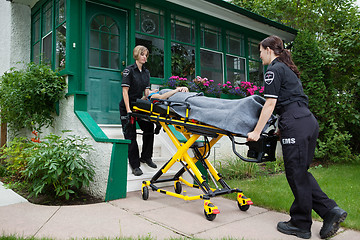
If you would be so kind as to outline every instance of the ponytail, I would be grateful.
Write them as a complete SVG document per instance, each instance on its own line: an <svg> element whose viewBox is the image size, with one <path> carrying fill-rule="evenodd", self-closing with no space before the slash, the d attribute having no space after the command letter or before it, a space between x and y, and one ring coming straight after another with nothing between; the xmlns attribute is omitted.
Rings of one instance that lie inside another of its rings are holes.
<svg viewBox="0 0 360 240"><path fill-rule="evenodd" d="M271 36L264 39L264 40L259 43L259 47L261 46L265 49L268 47L273 50L275 54L278 58L280 62L282 62L286 65L296 74L299 79L300 77L300 73L297 67L294 63L292 59L290 51L286 49L284 49L283 42L279 37L275 36Z"/></svg>
<svg viewBox="0 0 360 240"><path fill-rule="evenodd" d="M300 77L300 73L297 67L294 63L292 59L290 51L287 49L283 49L283 50L279 56L279 60L285 64L296 74L299 79Z"/></svg>

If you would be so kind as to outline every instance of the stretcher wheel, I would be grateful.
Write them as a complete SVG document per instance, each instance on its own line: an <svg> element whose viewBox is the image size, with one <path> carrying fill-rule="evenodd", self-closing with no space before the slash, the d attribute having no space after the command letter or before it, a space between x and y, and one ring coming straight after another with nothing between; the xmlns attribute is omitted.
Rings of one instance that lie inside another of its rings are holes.
<svg viewBox="0 0 360 240"><path fill-rule="evenodd" d="M213 221L216 217L217 214L207 214L205 210L204 209L204 214L205 216L208 221Z"/></svg>
<svg viewBox="0 0 360 240"><path fill-rule="evenodd" d="M241 211L247 211L250 207L250 205L241 205L238 201L238 206Z"/></svg>
<svg viewBox="0 0 360 240"><path fill-rule="evenodd" d="M144 186L142 189L142 196L143 200L147 200L149 196L149 190L147 186Z"/></svg>
<svg viewBox="0 0 360 240"><path fill-rule="evenodd" d="M182 190L182 186L180 182L176 182L174 186L175 191L177 194L181 194Z"/></svg>

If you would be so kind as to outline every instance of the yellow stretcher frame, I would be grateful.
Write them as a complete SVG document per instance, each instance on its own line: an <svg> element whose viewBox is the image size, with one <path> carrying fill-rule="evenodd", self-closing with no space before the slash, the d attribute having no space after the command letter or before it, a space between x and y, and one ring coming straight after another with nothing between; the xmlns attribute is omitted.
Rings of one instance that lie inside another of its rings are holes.
<svg viewBox="0 0 360 240"><path fill-rule="evenodd" d="M209 154L212 147L224 136L229 136L229 133L221 129L194 121L190 121L187 116L184 118L179 117L175 118L170 116L170 107L167 107L167 111L165 115L153 111L154 107L152 102L149 110L143 109L136 106L133 107L132 117L146 119L155 123L160 124L170 138L177 150L170 160L162 166L156 174L148 181L143 181L141 190L143 199L147 200L149 196L149 187L154 191L185 200L187 201L204 199L204 214L207 220L213 221L220 212L217 206L211 203L210 198L221 195L233 193L237 193L237 202L238 206L241 211L247 211L253 203L250 198L248 198L244 195L242 190L235 188L230 188L207 158L202 158ZM165 173L178 161L183 166L172 178L166 179L158 179ZM182 190L181 183L193 188L201 189L203 194L192 196L181 194ZM207 171L209 176L217 188L211 188L196 165L199 160ZM168 191L157 187L155 183L174 181L174 188L175 192ZM181 143L169 127L169 125L173 125L177 131L181 132L188 141ZM200 137L205 135L213 138L208 142L207 147L203 146L199 146L195 143ZM189 183L181 177L184 172L188 172L196 184ZM194 153L194 157L190 157L188 151L191 147ZM218 187L217 183L221 184L221 188Z"/></svg>

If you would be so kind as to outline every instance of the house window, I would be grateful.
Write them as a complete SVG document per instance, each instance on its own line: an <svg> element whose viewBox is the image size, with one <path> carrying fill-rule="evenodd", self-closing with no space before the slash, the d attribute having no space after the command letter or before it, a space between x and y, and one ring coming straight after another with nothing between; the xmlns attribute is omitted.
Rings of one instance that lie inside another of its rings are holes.
<svg viewBox="0 0 360 240"><path fill-rule="evenodd" d="M230 81L233 85L238 86L240 85L242 81L246 81L246 66L245 62L246 62L244 58L239 57L228 54L226 55L227 73L227 81Z"/></svg>
<svg viewBox="0 0 360 240"><path fill-rule="evenodd" d="M66 0L48 0L42 4L39 11L32 15L32 61L36 63L45 62L43 63L48 63L54 68L61 70L65 68L66 58Z"/></svg>
<svg viewBox="0 0 360 240"><path fill-rule="evenodd" d="M240 85L241 81L246 81L246 60L245 55L244 36L240 34L233 32L227 31L226 36L226 42L227 50L226 59L227 81L229 81L236 86Z"/></svg>
<svg viewBox="0 0 360 240"><path fill-rule="evenodd" d="M119 37L120 39L118 26L112 17L104 15L96 15L92 20L90 24L90 38L89 61L89 66L95 67L108 68L117 70L120 68L120 64L119 60L120 56Z"/></svg>
<svg viewBox="0 0 360 240"><path fill-rule="evenodd" d="M221 83L222 85L223 81L223 55L222 53L204 49L200 49L201 69L201 76L206 77L209 79L214 80L215 84Z"/></svg>
<svg viewBox="0 0 360 240"><path fill-rule="evenodd" d="M184 77L191 79L195 78L195 24L194 20L172 14L171 17L171 71L172 75Z"/></svg>
<svg viewBox="0 0 360 240"><path fill-rule="evenodd" d="M259 41L257 40L252 39L248 39L249 62L249 81L256 84L257 85L263 85L263 75L264 73L261 59L260 58L260 52L258 46Z"/></svg>
<svg viewBox="0 0 360 240"><path fill-rule="evenodd" d="M227 31L226 35L227 49L227 53L239 56L245 56L245 52L244 37L242 34L234 33L236 32Z"/></svg>
<svg viewBox="0 0 360 240"><path fill-rule="evenodd" d="M146 66L150 73L152 77L159 78L164 78L164 12L161 10L141 4L137 3L135 16L136 24L135 31L136 29L136 45L142 45L148 48L150 54Z"/></svg>
<svg viewBox="0 0 360 240"><path fill-rule="evenodd" d="M221 51L222 50L221 45L221 29L217 27L206 24L201 24L201 47L209 48L209 49Z"/></svg>
<svg viewBox="0 0 360 240"><path fill-rule="evenodd" d="M206 24L201 24L200 28L201 30L201 47L200 51L201 69L201 76L214 80L215 83L223 83L223 55L222 50L221 33L221 29L215 26L210 25Z"/></svg>

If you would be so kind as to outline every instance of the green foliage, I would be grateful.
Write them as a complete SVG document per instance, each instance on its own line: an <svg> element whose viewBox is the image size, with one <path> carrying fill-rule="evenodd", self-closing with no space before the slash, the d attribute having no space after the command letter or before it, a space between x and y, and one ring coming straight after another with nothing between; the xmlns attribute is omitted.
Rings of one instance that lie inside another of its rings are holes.
<svg viewBox="0 0 360 240"><path fill-rule="evenodd" d="M324 65L323 59L326 54L322 52L314 34L307 31L303 31L298 34L294 44L293 57L301 72L301 77L305 92L309 97L309 106L312 111L319 121L320 133L318 141L318 146L315 157L324 160L332 162L347 161L356 159L352 155L349 143L351 138L351 134L345 130L344 116L348 116L353 114L354 108L348 103L350 94L340 94L337 90L332 87L333 83L329 81L329 78L325 78L323 73Z"/></svg>
<svg viewBox="0 0 360 240"><path fill-rule="evenodd" d="M7 172L6 167L0 160L0 177L4 177L7 176Z"/></svg>
<svg viewBox="0 0 360 240"><path fill-rule="evenodd" d="M284 172L285 170L284 163L283 159L276 159L276 161L264 162L263 164L265 165L264 170L269 173L271 174L275 174L280 172Z"/></svg>
<svg viewBox="0 0 360 240"><path fill-rule="evenodd" d="M360 153L360 128L358 127L360 124L360 57L360 39L359 35L360 27L359 21L356 21L358 25L346 26L343 29L328 35L326 44L332 47L327 50L328 55L326 68L327 70L327 78L332 80L331 83L333 88L337 90L336 95L336 100L338 104L336 106L338 110L335 114L337 115L337 120L339 127L347 129L352 137L350 144L355 151L355 152Z"/></svg>
<svg viewBox="0 0 360 240"><path fill-rule="evenodd" d="M318 147L316 150L316 157L323 159L327 159L331 162L347 162L352 160L356 160L354 156L352 156L349 146L346 144L352 136L346 133L348 132L339 132L336 127L336 123L335 126L329 128L324 137L324 141L321 139L318 140Z"/></svg>
<svg viewBox="0 0 360 240"><path fill-rule="evenodd" d="M64 90L66 86L65 80L58 73L53 71L47 65L30 63L27 65L26 69L20 70L11 69L1 77L0 90L0 104L2 121L8 123L11 128L18 130L25 128L32 130L36 129L38 132L43 127L47 127L51 126L54 120L53 113L55 113L56 105L57 102L64 97Z"/></svg>
<svg viewBox="0 0 360 240"><path fill-rule="evenodd" d="M354 0L339 0L335 1L327 0L318 0L316 1L308 0L234 0L231 2L251 11L271 19L275 21L297 29L304 30L306 29L314 33L318 33L333 32L352 22L359 15L358 11L354 5Z"/></svg>
<svg viewBox="0 0 360 240"><path fill-rule="evenodd" d="M255 163L249 163L245 162L238 158L234 159L230 159L225 161L220 161L218 164L218 171L223 175L225 179L240 179L244 178L253 177L259 172L259 166Z"/></svg>
<svg viewBox="0 0 360 240"><path fill-rule="evenodd" d="M7 146L5 145L0 149L2 154L1 156L1 160L5 163L7 175L13 176L11 177L20 180L24 178L24 176L23 171L26 169L27 165L27 161L28 153L25 152L25 149L29 148L33 144L26 139L27 138L21 137L15 137L12 141L8 142Z"/></svg>
<svg viewBox="0 0 360 240"><path fill-rule="evenodd" d="M65 197L68 201L70 194L74 194L76 190L80 190L82 186L88 186L93 179L95 173L94 166L85 159L84 156L94 149L89 145L85 143L87 139L76 136L69 136L65 138L52 134L50 134L41 141L37 143L34 142L32 147L26 149L27 154L29 155L27 168L24 172L28 178L29 182L31 183L32 193L36 196L41 193L48 192L54 192L56 197Z"/></svg>

